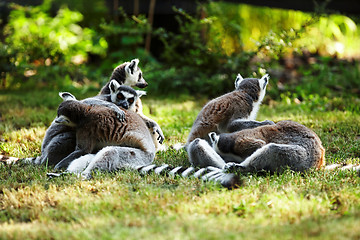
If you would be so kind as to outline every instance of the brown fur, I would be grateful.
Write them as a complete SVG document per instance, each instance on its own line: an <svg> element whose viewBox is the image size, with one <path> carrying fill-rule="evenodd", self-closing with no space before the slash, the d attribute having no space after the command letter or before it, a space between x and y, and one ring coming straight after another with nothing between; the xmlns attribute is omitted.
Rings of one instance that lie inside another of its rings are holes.
<svg viewBox="0 0 360 240"><path fill-rule="evenodd" d="M244 91L238 91L236 90L226 94L212 100L205 105L198 115L195 121L188 138L187 143L189 143L197 138L207 139L208 132L214 132L219 133L232 121L239 118L244 118L248 117L252 110L252 105L253 101L249 101L250 96Z"/></svg>
<svg viewBox="0 0 360 240"><path fill-rule="evenodd" d="M110 110L106 107L98 105L91 106L77 101L65 101L59 106L58 115L64 115L70 118L70 120L76 124L76 136L77 146L89 153L93 153L99 150L105 146L113 145L131 147L137 148L147 152L155 152L154 147L150 133L145 123L138 114L125 110L125 120L121 122L117 119L115 112Z"/></svg>
<svg viewBox="0 0 360 240"><path fill-rule="evenodd" d="M290 121L281 121L274 125L268 125L262 126L252 129L246 129L238 132L226 134L222 134L219 136L218 147L223 153L229 153L234 154L244 159L248 157L258 149L270 143L297 145L304 147L312 157L313 167L319 168L325 165L325 150L319 138L316 133L304 126L298 123ZM227 144L231 141L231 145Z"/></svg>

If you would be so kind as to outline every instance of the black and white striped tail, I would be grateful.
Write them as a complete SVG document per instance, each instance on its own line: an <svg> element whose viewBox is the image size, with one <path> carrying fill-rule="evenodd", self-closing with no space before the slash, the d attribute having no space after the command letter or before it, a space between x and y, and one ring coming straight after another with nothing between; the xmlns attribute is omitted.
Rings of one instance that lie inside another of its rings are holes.
<svg viewBox="0 0 360 240"><path fill-rule="evenodd" d="M20 162L30 164L40 164L39 159L41 158L39 157L20 158L12 157L10 156L0 155L0 162L5 162L7 164L14 164Z"/></svg>
<svg viewBox="0 0 360 240"><path fill-rule="evenodd" d="M358 164L330 164L332 165L327 165L323 168L326 170L350 170L360 172L360 165Z"/></svg>
<svg viewBox="0 0 360 240"><path fill-rule="evenodd" d="M191 177L200 178L205 181L213 181L219 183L224 187L229 188L235 188L239 186L240 182L239 178L236 174L230 173L226 173L219 168L211 167L202 168L186 167L179 166L175 167L170 167L172 166L165 164L159 166L155 164L150 164L152 165L138 166L134 168L142 174L147 174L152 172L156 174L163 175L176 175L184 177Z"/></svg>

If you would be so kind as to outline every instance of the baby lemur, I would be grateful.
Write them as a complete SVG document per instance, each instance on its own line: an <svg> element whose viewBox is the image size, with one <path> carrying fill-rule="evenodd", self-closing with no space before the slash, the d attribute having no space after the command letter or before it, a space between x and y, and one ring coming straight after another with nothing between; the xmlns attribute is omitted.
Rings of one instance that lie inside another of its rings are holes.
<svg viewBox="0 0 360 240"><path fill-rule="evenodd" d="M76 137L76 150L59 162L54 168L67 168L72 161L86 154L92 154L95 159L95 154L100 150L99 154L103 157L91 161L92 166L99 168L105 168L108 170L112 170L129 165L142 165L151 163L155 155L155 146L149 130L142 118L137 114L131 111L125 111L125 119L121 122L114 111L109 111L106 107L99 105L92 106L72 98L66 97L64 102L61 103L58 109L58 117L54 120L58 124L69 126L75 129Z"/></svg>
<svg viewBox="0 0 360 240"><path fill-rule="evenodd" d="M310 168L319 168L325 165L325 151L319 138L313 131L298 123L291 121L280 121L279 123L260 126L231 133L223 133L218 135L214 132L209 134L212 143L212 147L219 156L224 160L216 165L226 168L235 168L243 172L256 172L262 170L266 170L272 172L279 172L287 167L295 171L304 171ZM207 160L206 164L210 163Z"/></svg>

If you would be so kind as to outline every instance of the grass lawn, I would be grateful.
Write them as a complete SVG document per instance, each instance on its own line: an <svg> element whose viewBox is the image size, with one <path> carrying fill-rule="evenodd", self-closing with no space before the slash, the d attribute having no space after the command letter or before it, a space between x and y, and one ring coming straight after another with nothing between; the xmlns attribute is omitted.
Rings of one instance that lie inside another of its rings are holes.
<svg viewBox="0 0 360 240"><path fill-rule="evenodd" d="M205 183L197 179L174 178L154 175L142 176L133 171L121 171L113 173L96 173L91 181L82 181L75 176L70 175L55 179L47 179L46 174L52 168L17 164L9 166L0 162L0 239L221 239L308 239L360 239L360 179L358 174L350 171L345 172L311 171L302 174L288 171L280 175L242 175L243 185L235 190L227 190L211 183ZM300 103L291 99L278 102L267 99L260 109L258 120L270 119L276 121L290 119L297 121L314 130L322 140L326 151L327 163L360 163L360 99L322 99L314 97ZM0 92L0 153L18 157L36 156L40 154L41 143L46 129L56 115L56 109L61 100L56 91L40 91L36 92ZM163 99L153 99L148 96L143 98L145 114L157 121L162 128L166 138L165 144L169 146L179 142L184 143L197 114L207 100L186 96ZM157 154L156 163L180 164L189 166L185 151L168 150ZM74 93L79 99L97 94L94 92L83 93L79 91Z"/></svg>

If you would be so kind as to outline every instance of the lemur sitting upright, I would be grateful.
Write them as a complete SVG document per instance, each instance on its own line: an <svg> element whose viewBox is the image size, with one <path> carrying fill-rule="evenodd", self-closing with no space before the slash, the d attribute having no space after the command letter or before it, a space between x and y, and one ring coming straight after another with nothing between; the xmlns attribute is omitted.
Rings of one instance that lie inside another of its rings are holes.
<svg viewBox="0 0 360 240"><path fill-rule="evenodd" d="M232 132L237 126L237 122L243 120L255 120L259 107L264 97L269 78L268 74L264 75L261 79L251 78L243 79L239 73L235 81L235 90L229 93L223 95L212 100L205 105L199 113L192 127L187 140L187 145L189 145L194 139L199 138L207 140L209 143L208 133L213 132L221 133L224 132Z"/></svg>
<svg viewBox="0 0 360 240"><path fill-rule="evenodd" d="M212 147L216 153L220 155L223 160L215 165L225 168L232 168L237 169L242 172L257 172L261 170L266 170L272 172L280 172L288 167L292 170L297 171L304 171L310 168L319 168L325 165L325 151L319 138L313 131L298 123L291 121L281 121L275 124L271 124L243 130L231 133L223 133L218 135L214 132L209 134L212 143ZM207 160L206 164L210 163Z"/></svg>
<svg viewBox="0 0 360 240"><path fill-rule="evenodd" d="M199 113L193 125L187 140L185 148L188 153L190 163L195 166L206 167L204 163L203 158L207 159L210 153L211 157L217 159L216 163L221 162L221 157L212 150L210 145L210 140L208 134L211 132L221 133L232 132L244 127L243 123L245 119L250 124L254 124L258 126L267 124L273 122L269 121L260 122L254 121L256 117L260 105L264 97L269 78L268 74L264 75L261 79L251 78L243 78L239 73L235 81L235 90L212 100L205 105ZM222 167L215 164L214 167Z"/></svg>

